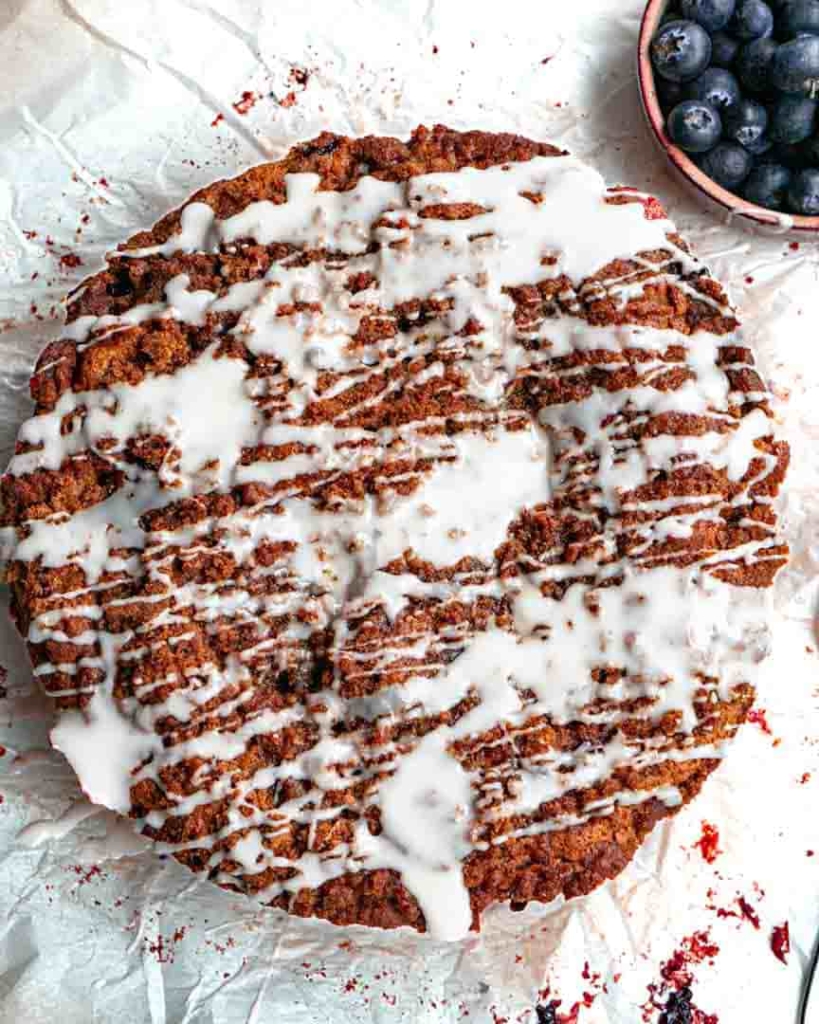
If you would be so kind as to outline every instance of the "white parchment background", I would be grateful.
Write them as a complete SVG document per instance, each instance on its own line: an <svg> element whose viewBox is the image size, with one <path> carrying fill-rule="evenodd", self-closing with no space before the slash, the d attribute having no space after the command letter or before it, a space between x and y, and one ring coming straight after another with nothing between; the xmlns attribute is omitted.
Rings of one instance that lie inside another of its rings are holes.
<svg viewBox="0 0 819 1024"><path fill-rule="evenodd" d="M548 984L566 1014L585 990L596 998L577 1013L577 1024L640 1024L650 985L683 937L706 927L721 950L713 964L697 968L693 1001L724 1024L794 1021L801 972L819 922L818 687L812 623L819 565L819 296L816 245L750 237L702 212L677 186L649 140L640 112L633 64L641 0L501 0L497 4L430 0L0 0L0 463L9 457L16 425L28 411L27 379L36 351L57 332L58 302L114 245L214 178L230 175L326 128L349 133L406 133L418 123L511 130L560 143L596 164L611 181L656 190L738 303L765 372L781 399L782 430L795 450L786 508L795 561L778 582L777 646L760 696L773 736L746 724L728 759L697 801L656 834L618 880L565 907L489 913L482 938L451 947L406 934L347 932L265 911L192 879L179 865L158 859L113 816L89 813L65 763L47 748L48 708L35 693L18 638L2 616L0 658L10 672L0 710L0 1023L5 1024L210 1024L484 1021L534 1022L538 993ZM718 825L722 854L709 866L694 846L705 820ZM788 920L793 949L786 967L770 952L770 929ZM715 906L735 909L742 893L760 918L760 929L736 917L717 917Z"/></svg>

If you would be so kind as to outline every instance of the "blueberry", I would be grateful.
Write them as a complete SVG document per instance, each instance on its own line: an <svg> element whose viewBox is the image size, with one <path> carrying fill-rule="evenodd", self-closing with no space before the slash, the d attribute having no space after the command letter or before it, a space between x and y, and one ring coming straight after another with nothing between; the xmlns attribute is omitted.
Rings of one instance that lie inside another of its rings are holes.
<svg viewBox="0 0 819 1024"><path fill-rule="evenodd" d="M701 100L717 108L723 116L737 106L741 95L739 83L733 74L726 69L709 67L701 75L687 86L685 92L686 98Z"/></svg>
<svg viewBox="0 0 819 1024"><path fill-rule="evenodd" d="M798 93L811 96L815 94L819 88L819 37L809 36L802 36L780 45L772 57L770 79L774 88L787 93Z"/></svg>
<svg viewBox="0 0 819 1024"><path fill-rule="evenodd" d="M702 73L709 64L711 53L711 41L707 32L698 23L682 20L675 20L661 27L651 44L651 56L654 67L658 75L671 81L680 82L692 80Z"/></svg>
<svg viewBox="0 0 819 1024"><path fill-rule="evenodd" d="M760 152L758 147L763 139L770 145L765 136L765 132L768 124L768 112L762 104L748 97L742 97L735 108L724 118L724 134L727 139L739 143L750 152Z"/></svg>
<svg viewBox="0 0 819 1024"><path fill-rule="evenodd" d="M553 1002L548 1005L540 1004L535 1007L536 1017L537 1024L557 1024L556 1006Z"/></svg>
<svg viewBox="0 0 819 1024"><path fill-rule="evenodd" d="M730 191L736 191L751 171L753 164L753 157L746 149L734 142L721 142L698 159L698 165L709 178Z"/></svg>
<svg viewBox="0 0 819 1024"><path fill-rule="evenodd" d="M819 216L819 168L806 168L796 172L792 177L787 193L788 204L790 209L795 213L807 216Z"/></svg>
<svg viewBox="0 0 819 1024"><path fill-rule="evenodd" d="M691 1003L692 994L690 988L686 987L670 994L665 1007L659 1019L658 1024L693 1024L692 1008Z"/></svg>
<svg viewBox="0 0 819 1024"><path fill-rule="evenodd" d="M736 71L740 81L745 88L752 92L760 93L768 91L770 87L771 67L775 55L778 49L777 43L771 39L765 38L748 43L740 49L736 62Z"/></svg>
<svg viewBox="0 0 819 1024"><path fill-rule="evenodd" d="M711 37L712 47L711 66L718 67L728 68L732 67L739 51L740 46L739 42L725 32L715 32Z"/></svg>
<svg viewBox="0 0 819 1024"><path fill-rule="evenodd" d="M743 195L748 201L760 206L774 210L783 210L787 200L787 193L791 180L791 171L781 164L771 163L764 163L752 169L744 184Z"/></svg>
<svg viewBox="0 0 819 1024"><path fill-rule="evenodd" d="M735 0L680 0L680 10L683 18L697 22L709 33L713 33L725 27L733 14L735 7Z"/></svg>
<svg viewBox="0 0 819 1024"><path fill-rule="evenodd" d="M666 113L684 98L684 88L681 83L673 82L657 77L655 84L657 93L662 108Z"/></svg>
<svg viewBox="0 0 819 1024"><path fill-rule="evenodd" d="M720 138L722 130L721 118L717 110L705 102L698 100L684 100L674 108L668 116L667 125L670 137L680 148L690 153L702 153L714 147Z"/></svg>
<svg viewBox="0 0 819 1024"><path fill-rule="evenodd" d="M781 40L791 40L802 34L819 34L819 0L792 0L783 7L777 21L777 34Z"/></svg>
<svg viewBox="0 0 819 1024"><path fill-rule="evenodd" d="M802 142L812 135L817 112L817 101L802 96L784 95L777 100L771 109L769 134L773 142L791 144Z"/></svg>
<svg viewBox="0 0 819 1024"><path fill-rule="evenodd" d="M769 36L773 33L774 19L770 6L762 0L738 0L735 11L728 26L728 31L739 40L747 41Z"/></svg>

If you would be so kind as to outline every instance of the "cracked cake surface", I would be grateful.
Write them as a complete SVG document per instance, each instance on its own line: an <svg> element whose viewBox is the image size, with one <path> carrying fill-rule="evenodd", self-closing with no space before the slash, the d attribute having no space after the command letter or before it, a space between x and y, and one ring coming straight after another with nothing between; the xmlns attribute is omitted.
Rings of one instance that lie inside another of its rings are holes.
<svg viewBox="0 0 819 1024"><path fill-rule="evenodd" d="M119 249L70 299L64 333L41 353L30 384L36 410L23 427L2 484L3 546L15 620L59 716L52 735L91 799L127 815L166 852L221 884L298 915L387 928L407 925L447 939L465 935L488 906L583 894L622 870L652 827L695 797L753 703L755 669L767 652L769 589L788 552L778 533L775 500L787 467L787 446L775 438L768 396L729 301L653 197L624 187L608 188L596 172L559 149L512 135L450 130L418 128L409 140L321 135L279 160L210 186Z"/></svg>

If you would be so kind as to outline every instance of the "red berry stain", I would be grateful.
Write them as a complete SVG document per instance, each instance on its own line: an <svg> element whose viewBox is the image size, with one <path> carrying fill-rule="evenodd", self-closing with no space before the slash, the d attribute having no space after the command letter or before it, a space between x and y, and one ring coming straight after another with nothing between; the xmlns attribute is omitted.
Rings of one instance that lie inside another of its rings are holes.
<svg viewBox="0 0 819 1024"><path fill-rule="evenodd" d="M744 896L741 895L736 899L743 918L749 921L756 930L760 929L760 921L759 917Z"/></svg>
<svg viewBox="0 0 819 1024"><path fill-rule="evenodd" d="M98 180L98 184L106 188L110 188L110 185L106 177L100 177Z"/></svg>
<svg viewBox="0 0 819 1024"><path fill-rule="evenodd" d="M183 926L176 929L171 936L167 938L160 933L154 942L146 943L147 951L154 955L158 963L173 963L175 954L173 949L174 945L184 939L187 928Z"/></svg>
<svg viewBox="0 0 819 1024"><path fill-rule="evenodd" d="M310 76L310 72L304 68L294 67L290 69L289 78L290 80L303 87L307 86Z"/></svg>
<svg viewBox="0 0 819 1024"><path fill-rule="evenodd" d="M811 777L811 772L806 772L802 774L799 780L800 784L804 785L810 781Z"/></svg>
<svg viewBox="0 0 819 1024"><path fill-rule="evenodd" d="M78 885L82 886L87 884L96 877L103 877L101 869L98 865L92 865L88 870L84 869L82 865L74 865L67 869L72 871L79 877Z"/></svg>
<svg viewBox="0 0 819 1024"><path fill-rule="evenodd" d="M348 993L355 991L358 983L356 978L350 978L345 982L344 991Z"/></svg>
<svg viewBox="0 0 819 1024"><path fill-rule="evenodd" d="M754 283L754 278L751 276L746 276L745 280L746 284L750 285Z"/></svg>
<svg viewBox="0 0 819 1024"><path fill-rule="evenodd" d="M781 925L778 925L773 928L771 936L771 948L774 954L783 964L787 964L787 957L790 951L789 924L786 922Z"/></svg>
<svg viewBox="0 0 819 1024"><path fill-rule="evenodd" d="M246 115L255 105L259 98L255 92L247 90L242 93L241 99L232 104L234 110L241 115Z"/></svg>
<svg viewBox="0 0 819 1024"><path fill-rule="evenodd" d="M768 735L773 735L769 724L766 717L766 710L762 708L754 708L747 714L747 721L752 723L758 725L762 732Z"/></svg>
<svg viewBox="0 0 819 1024"><path fill-rule="evenodd" d="M806 851L806 856L811 857L815 856L814 855L814 851L813 850L810 850Z"/></svg>
<svg viewBox="0 0 819 1024"><path fill-rule="evenodd" d="M433 45L432 50L433 55L437 55L439 53L439 49L437 45Z"/></svg>
<svg viewBox="0 0 819 1024"><path fill-rule="evenodd" d="M219 124L224 121L224 116L220 111L216 116L211 123L211 127L218 127Z"/></svg>
<svg viewBox="0 0 819 1024"><path fill-rule="evenodd" d="M280 101L279 105L284 108L289 108L295 105L297 101L297 98L295 92L291 91Z"/></svg>
<svg viewBox="0 0 819 1024"><path fill-rule="evenodd" d="M68 269L72 269L83 265L83 260L76 253L67 253L61 256L60 255L59 263L62 268Z"/></svg>
<svg viewBox="0 0 819 1024"><path fill-rule="evenodd" d="M799 242L794 241L790 243L789 244L789 248L793 251L798 251L800 247L800 246Z"/></svg>
<svg viewBox="0 0 819 1024"><path fill-rule="evenodd" d="M717 827L706 821L702 821L702 832L700 838L694 843L694 847L698 847L704 860L711 865L723 851L719 847L719 833Z"/></svg>
<svg viewBox="0 0 819 1024"><path fill-rule="evenodd" d="M173 955L167 950L163 936L160 934L154 942L148 943L147 948L150 953L154 955L158 963L169 963L173 961Z"/></svg>
<svg viewBox="0 0 819 1024"><path fill-rule="evenodd" d="M741 921L746 920L756 929L760 929L760 920L758 915L748 900L742 895L736 896L736 905L737 909L731 909L724 907L716 907L713 903L708 905L708 909L716 911L717 916L724 919L729 918L736 918ZM709 897L713 899L714 891L709 889L708 893Z"/></svg>

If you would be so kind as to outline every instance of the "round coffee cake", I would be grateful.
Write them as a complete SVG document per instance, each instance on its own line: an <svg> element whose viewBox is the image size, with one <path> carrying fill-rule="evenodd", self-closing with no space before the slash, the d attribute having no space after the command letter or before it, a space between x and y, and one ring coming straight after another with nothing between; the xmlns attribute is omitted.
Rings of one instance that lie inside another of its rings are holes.
<svg viewBox="0 0 819 1024"><path fill-rule="evenodd" d="M2 483L5 555L15 618L59 718L52 735L92 800L129 815L162 849L216 882L295 914L381 927L410 926L448 939L463 936L492 902L526 903L585 893L622 870L652 827L694 797L752 705L754 667L766 654L768 591L788 552L777 534L775 498L786 469L787 447L774 439L768 397L724 292L688 248L655 198L623 187L607 188L597 173L553 147L515 136L434 128L400 139L320 136L280 160L211 186L122 248L69 302L67 328L40 356L30 387L36 404Z"/></svg>

